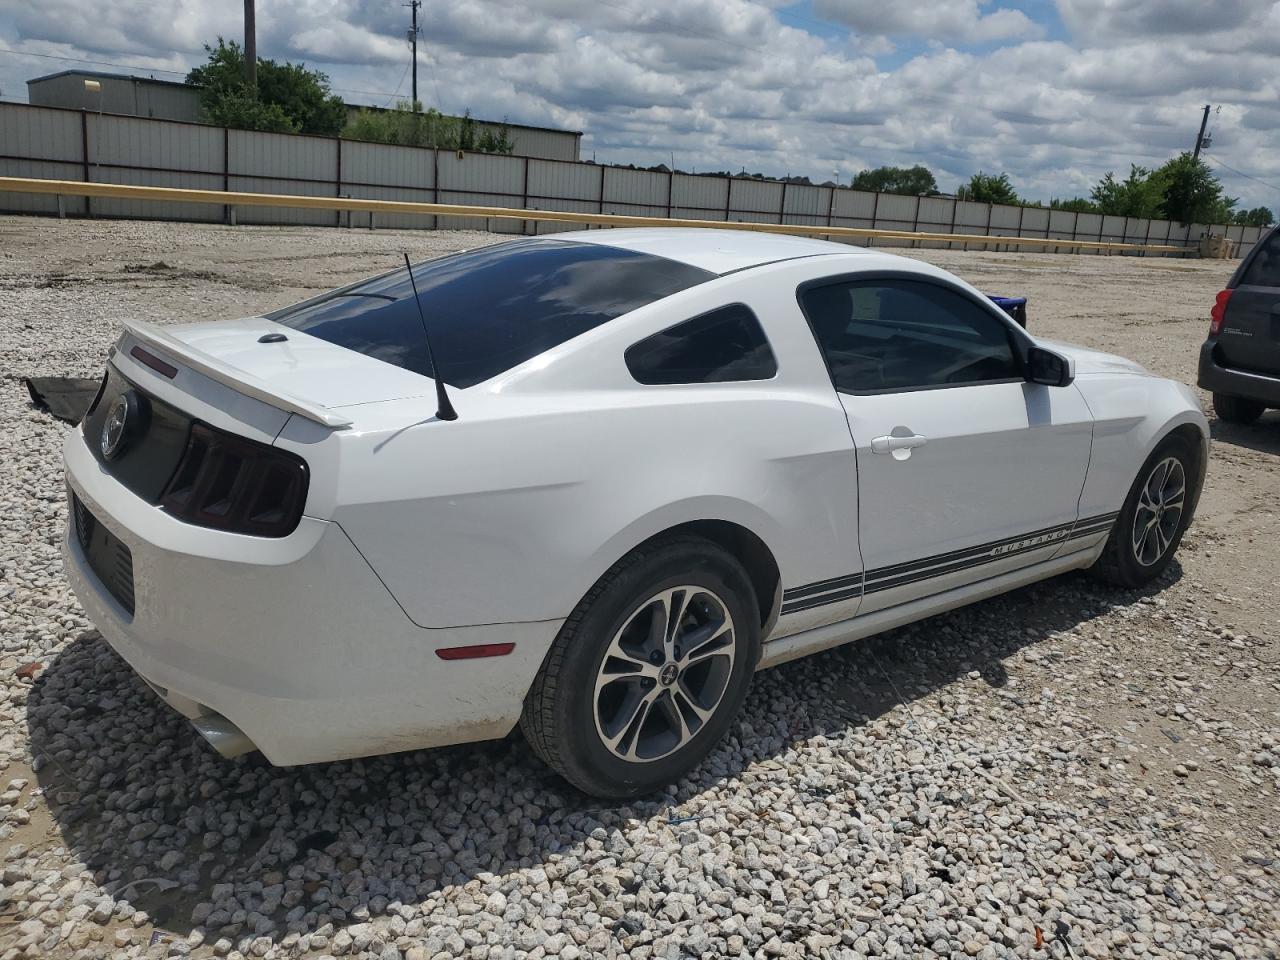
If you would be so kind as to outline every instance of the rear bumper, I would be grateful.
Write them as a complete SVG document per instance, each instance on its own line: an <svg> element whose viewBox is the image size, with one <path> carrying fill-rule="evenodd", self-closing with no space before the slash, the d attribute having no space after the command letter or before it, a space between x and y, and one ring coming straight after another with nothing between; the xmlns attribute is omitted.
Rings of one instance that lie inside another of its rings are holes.
<svg viewBox="0 0 1280 960"><path fill-rule="evenodd" d="M1228 368L1219 364L1214 354L1215 340L1208 340L1201 348L1198 369L1198 385L1208 391L1254 400L1272 407L1280 407L1280 376L1271 376Z"/></svg>
<svg viewBox="0 0 1280 960"><path fill-rule="evenodd" d="M559 620L425 630L410 621L337 524L306 518L293 535L273 541L201 529L176 520L137 497L102 470L75 429L65 443L67 484L94 516L131 549L136 609L131 616L108 592L91 568L70 524L63 542L65 569L72 588L105 639L174 709L191 719L212 743L221 732L226 753L244 752L237 731L276 764L288 765L370 755L505 736L518 721L525 693L559 627ZM481 643L515 643L509 656L444 662L436 649Z"/></svg>

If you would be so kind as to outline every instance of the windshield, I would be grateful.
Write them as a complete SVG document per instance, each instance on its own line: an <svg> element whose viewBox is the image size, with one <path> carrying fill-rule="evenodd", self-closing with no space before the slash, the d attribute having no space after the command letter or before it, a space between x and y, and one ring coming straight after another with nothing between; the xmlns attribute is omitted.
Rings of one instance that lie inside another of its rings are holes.
<svg viewBox="0 0 1280 960"><path fill-rule="evenodd" d="M506 242L414 265L413 272L442 380L462 389L486 380L610 320L716 276L707 271L653 255L589 243L531 239ZM267 315L269 319L335 344L430 377L432 373L407 271L402 268Z"/></svg>

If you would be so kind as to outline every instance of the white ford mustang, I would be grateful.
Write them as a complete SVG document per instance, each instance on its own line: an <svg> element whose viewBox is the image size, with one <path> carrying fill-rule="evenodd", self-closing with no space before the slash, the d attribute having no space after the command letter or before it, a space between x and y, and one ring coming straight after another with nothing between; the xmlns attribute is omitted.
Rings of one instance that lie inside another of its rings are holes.
<svg viewBox="0 0 1280 960"><path fill-rule="evenodd" d="M112 351L99 399L64 447L71 508L65 567L78 596L111 645L225 756L258 748L275 764L298 764L504 736L519 724L538 755L582 790L610 798L637 795L681 777L723 736L747 694L754 671L1073 569L1090 568L1128 587L1151 581L1168 565L1195 507L1208 456L1208 425L1191 390L1117 357L1035 340L968 284L926 263L825 242L742 232L655 229L598 231L510 241L393 271L259 318L171 327L130 323Z"/></svg>

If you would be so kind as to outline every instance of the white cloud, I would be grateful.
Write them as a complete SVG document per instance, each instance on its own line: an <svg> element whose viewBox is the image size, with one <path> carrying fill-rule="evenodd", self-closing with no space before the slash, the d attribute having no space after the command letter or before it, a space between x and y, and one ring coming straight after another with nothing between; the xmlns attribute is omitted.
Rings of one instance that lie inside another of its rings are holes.
<svg viewBox="0 0 1280 960"><path fill-rule="evenodd" d="M908 36L934 39L947 43L965 43L1042 37L1044 29L1021 11L1010 8L997 8L989 12L983 10L991 4L974 0L933 0L929 3L895 2L883 0L816 0L814 10L820 16L848 26L859 32L876 36Z"/></svg>
<svg viewBox="0 0 1280 960"><path fill-rule="evenodd" d="M1140 37L1189 36L1204 36L1232 31L1265 14L1272 4L1255 0L1058 0L1057 6L1063 23L1076 36L1095 44L1124 43Z"/></svg>

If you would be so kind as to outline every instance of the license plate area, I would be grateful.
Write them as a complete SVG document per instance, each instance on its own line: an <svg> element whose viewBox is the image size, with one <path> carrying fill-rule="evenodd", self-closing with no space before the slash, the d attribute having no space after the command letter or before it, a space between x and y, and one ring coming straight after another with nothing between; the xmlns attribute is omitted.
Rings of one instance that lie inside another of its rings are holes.
<svg viewBox="0 0 1280 960"><path fill-rule="evenodd" d="M94 516L92 512L73 493L72 500L76 536L91 569L114 599L132 616L135 608L133 568L131 550Z"/></svg>

